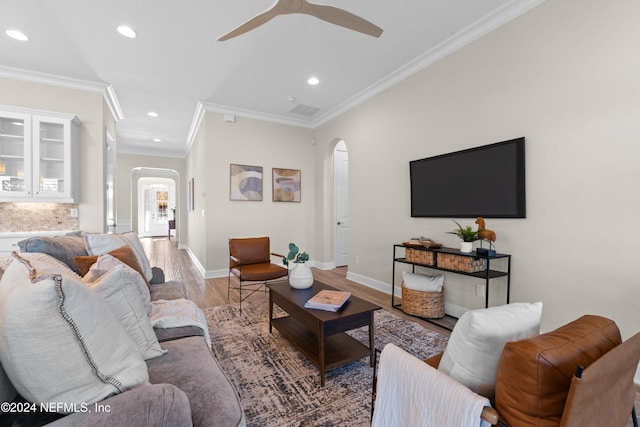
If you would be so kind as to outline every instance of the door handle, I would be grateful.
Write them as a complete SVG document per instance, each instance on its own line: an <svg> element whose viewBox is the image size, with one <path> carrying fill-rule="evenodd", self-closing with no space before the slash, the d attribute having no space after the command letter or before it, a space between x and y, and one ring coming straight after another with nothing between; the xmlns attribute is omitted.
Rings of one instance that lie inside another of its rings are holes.
<svg viewBox="0 0 640 427"><path fill-rule="evenodd" d="M339 220L337 223L337 225L341 225L342 224Z"/></svg>

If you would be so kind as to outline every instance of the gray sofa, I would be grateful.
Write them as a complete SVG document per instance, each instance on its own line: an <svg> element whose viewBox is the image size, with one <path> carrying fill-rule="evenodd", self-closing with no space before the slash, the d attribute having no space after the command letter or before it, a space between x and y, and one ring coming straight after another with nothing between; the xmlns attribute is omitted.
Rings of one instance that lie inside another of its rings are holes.
<svg viewBox="0 0 640 427"><path fill-rule="evenodd" d="M0 426L37 426L41 425L62 426L192 426L245 426L245 419L237 393L207 346L202 330L196 327L188 326L154 330L163 349L167 351L164 355L146 360L150 384L140 386L108 398L89 408L91 412L78 411L68 415L46 412L7 412L0 414ZM185 290L181 283L174 281L164 282L161 270L154 268L154 277L151 281L151 300L186 298ZM6 375L0 375L0 401L16 403L25 401L15 391Z"/></svg>

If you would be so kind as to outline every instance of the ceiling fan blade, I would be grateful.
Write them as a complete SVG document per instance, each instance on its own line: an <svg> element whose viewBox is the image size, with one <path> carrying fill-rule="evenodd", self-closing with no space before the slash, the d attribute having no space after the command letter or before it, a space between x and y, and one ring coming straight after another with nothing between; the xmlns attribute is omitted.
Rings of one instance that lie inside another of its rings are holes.
<svg viewBox="0 0 640 427"><path fill-rule="evenodd" d="M233 30L224 35L217 39L219 41L224 41L236 37L254 29L260 26L269 21L280 14L280 13L273 8L258 15L244 23L239 26Z"/></svg>
<svg viewBox="0 0 640 427"><path fill-rule="evenodd" d="M380 37L383 31L381 28L370 22L358 16L344 10L330 6L313 4L305 2L305 6L299 13L306 13L328 22L375 37ZM312 9L314 13L310 13Z"/></svg>

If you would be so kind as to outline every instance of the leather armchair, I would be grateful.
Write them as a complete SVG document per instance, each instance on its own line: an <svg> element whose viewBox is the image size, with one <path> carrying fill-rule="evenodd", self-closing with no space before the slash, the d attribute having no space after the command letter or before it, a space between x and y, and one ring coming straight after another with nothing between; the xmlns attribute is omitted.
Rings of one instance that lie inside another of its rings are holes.
<svg viewBox="0 0 640 427"><path fill-rule="evenodd" d="M266 292L266 284L270 281L282 278L288 276L288 269L278 265L271 263L271 255L277 256L282 258L284 256L270 252L270 241L269 237L260 237L258 238L233 238L229 239L229 251L230 255L228 285L228 297L229 299L231 289L237 289L240 295L239 299L240 303L240 315L242 312L242 301L258 291ZM240 281L237 287L232 286L231 276L233 275ZM243 289L247 289L250 292L243 297L242 293Z"/></svg>
<svg viewBox="0 0 640 427"><path fill-rule="evenodd" d="M623 343L617 325L611 320L600 316L586 315L553 331L523 340L506 343L498 367L496 382L495 409L485 408L482 418L494 425L517 427L551 427L598 426L625 427L631 414L634 421L634 426L638 427L634 405L636 393L633 378L640 359L640 332ZM441 354L424 361L437 369L440 362Z"/></svg>

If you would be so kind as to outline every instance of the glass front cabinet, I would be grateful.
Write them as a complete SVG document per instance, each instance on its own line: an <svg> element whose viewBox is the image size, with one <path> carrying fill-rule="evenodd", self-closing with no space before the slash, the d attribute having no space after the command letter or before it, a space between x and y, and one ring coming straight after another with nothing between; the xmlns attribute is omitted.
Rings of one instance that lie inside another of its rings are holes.
<svg viewBox="0 0 640 427"><path fill-rule="evenodd" d="M75 182L77 129L80 121L74 115L38 112L29 110L9 109L0 109L0 201L31 201L76 202Z"/></svg>

